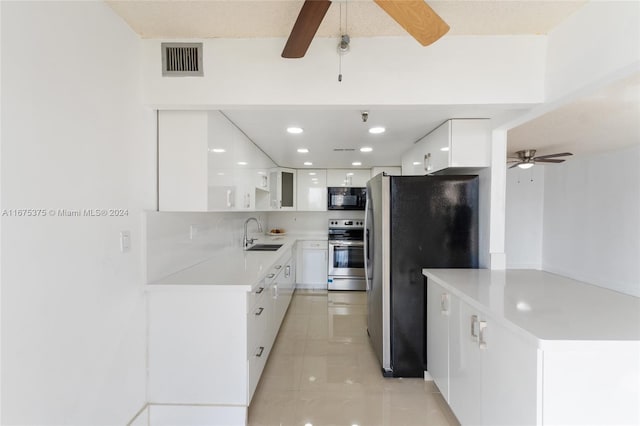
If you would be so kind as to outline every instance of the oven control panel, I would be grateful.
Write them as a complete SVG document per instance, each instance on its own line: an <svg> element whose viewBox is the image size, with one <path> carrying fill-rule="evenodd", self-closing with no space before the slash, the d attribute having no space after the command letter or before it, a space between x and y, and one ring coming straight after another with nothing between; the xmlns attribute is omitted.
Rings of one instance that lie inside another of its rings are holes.
<svg viewBox="0 0 640 426"><path fill-rule="evenodd" d="M360 219L329 219L329 228L342 228L340 229L349 228L354 228L356 229L364 227L364 220Z"/></svg>

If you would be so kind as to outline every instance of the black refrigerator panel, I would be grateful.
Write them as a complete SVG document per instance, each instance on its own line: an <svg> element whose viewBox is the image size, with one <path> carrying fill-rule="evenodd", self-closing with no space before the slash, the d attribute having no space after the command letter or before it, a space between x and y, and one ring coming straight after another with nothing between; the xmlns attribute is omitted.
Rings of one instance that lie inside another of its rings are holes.
<svg viewBox="0 0 640 426"><path fill-rule="evenodd" d="M422 268L478 268L478 180L477 176L392 176L390 183L390 243L391 360L394 377L422 377L426 368L426 293Z"/></svg>

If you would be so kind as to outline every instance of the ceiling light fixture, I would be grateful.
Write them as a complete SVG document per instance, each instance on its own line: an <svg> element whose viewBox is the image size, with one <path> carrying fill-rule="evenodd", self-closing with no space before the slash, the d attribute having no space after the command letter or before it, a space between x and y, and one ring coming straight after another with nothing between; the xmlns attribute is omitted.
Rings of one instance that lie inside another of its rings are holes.
<svg viewBox="0 0 640 426"><path fill-rule="evenodd" d="M355 174L352 172L350 172L345 175L349 176L353 176Z"/></svg>
<svg viewBox="0 0 640 426"><path fill-rule="evenodd" d="M310 166L314 163L310 162L304 162L303 164L306 166Z"/></svg>
<svg viewBox="0 0 640 426"><path fill-rule="evenodd" d="M528 169L534 166L534 163L522 163L518 165L519 168L524 169Z"/></svg>
<svg viewBox="0 0 640 426"><path fill-rule="evenodd" d="M241 162L237 162L237 165L242 165L240 166L248 165L248 163L244 161L239 161Z"/></svg>
<svg viewBox="0 0 640 426"><path fill-rule="evenodd" d="M364 147L360 148L360 151L363 152L372 152L373 150L373 148L369 147Z"/></svg>
<svg viewBox="0 0 640 426"><path fill-rule="evenodd" d="M296 152L301 153L307 153L310 151L306 148L300 148L296 150L298 151Z"/></svg>
<svg viewBox="0 0 640 426"><path fill-rule="evenodd" d="M380 134L385 132L387 130L383 127L379 126L377 127L373 127L369 129L369 133L374 134Z"/></svg>
<svg viewBox="0 0 640 426"><path fill-rule="evenodd" d="M311 176L314 176L318 173L314 172L309 172L310 177Z"/></svg>
<svg viewBox="0 0 640 426"><path fill-rule="evenodd" d="M287 130L288 133L293 134L298 134L303 133L303 129L299 127L288 127Z"/></svg>
<svg viewBox="0 0 640 426"><path fill-rule="evenodd" d="M419 165L422 163L420 162L416 162L418 161L411 163L414 165Z"/></svg>
<svg viewBox="0 0 640 426"><path fill-rule="evenodd" d="M361 166L362 164L361 162L357 161L356 162L352 162L352 165L355 166Z"/></svg>
<svg viewBox="0 0 640 426"><path fill-rule="evenodd" d="M221 148L214 148L209 150L211 151L209 152L218 153L222 153L226 152L226 150Z"/></svg>
<svg viewBox="0 0 640 426"><path fill-rule="evenodd" d="M449 151L449 147L444 147L440 148L440 151L446 152Z"/></svg>

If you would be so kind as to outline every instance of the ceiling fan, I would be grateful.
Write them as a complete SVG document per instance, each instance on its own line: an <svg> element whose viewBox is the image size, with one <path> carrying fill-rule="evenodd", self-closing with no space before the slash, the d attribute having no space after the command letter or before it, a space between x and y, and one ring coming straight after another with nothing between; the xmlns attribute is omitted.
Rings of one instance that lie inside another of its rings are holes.
<svg viewBox="0 0 640 426"><path fill-rule="evenodd" d="M423 46L431 44L448 32L450 26L423 0L373 0L380 7L389 15ZM282 58L300 58L304 56L324 17L331 4L331 0L305 0L282 53Z"/></svg>
<svg viewBox="0 0 640 426"><path fill-rule="evenodd" d="M531 167L537 163L561 163L565 161L564 159L557 159L554 157L570 156L574 154L568 152L552 154L540 156L535 156L536 150L521 150L516 152L517 157L509 157L514 159L507 162L510 163L515 163L509 167L510 169L517 166L521 168L526 169Z"/></svg>

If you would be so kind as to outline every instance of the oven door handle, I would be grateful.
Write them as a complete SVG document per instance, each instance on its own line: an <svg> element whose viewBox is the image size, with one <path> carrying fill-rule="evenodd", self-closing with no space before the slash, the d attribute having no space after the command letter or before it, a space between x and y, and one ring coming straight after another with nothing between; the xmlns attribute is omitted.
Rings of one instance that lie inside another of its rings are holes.
<svg viewBox="0 0 640 426"><path fill-rule="evenodd" d="M364 246L364 242L362 241L350 241L334 240L330 240L328 241L329 245L338 246Z"/></svg>

